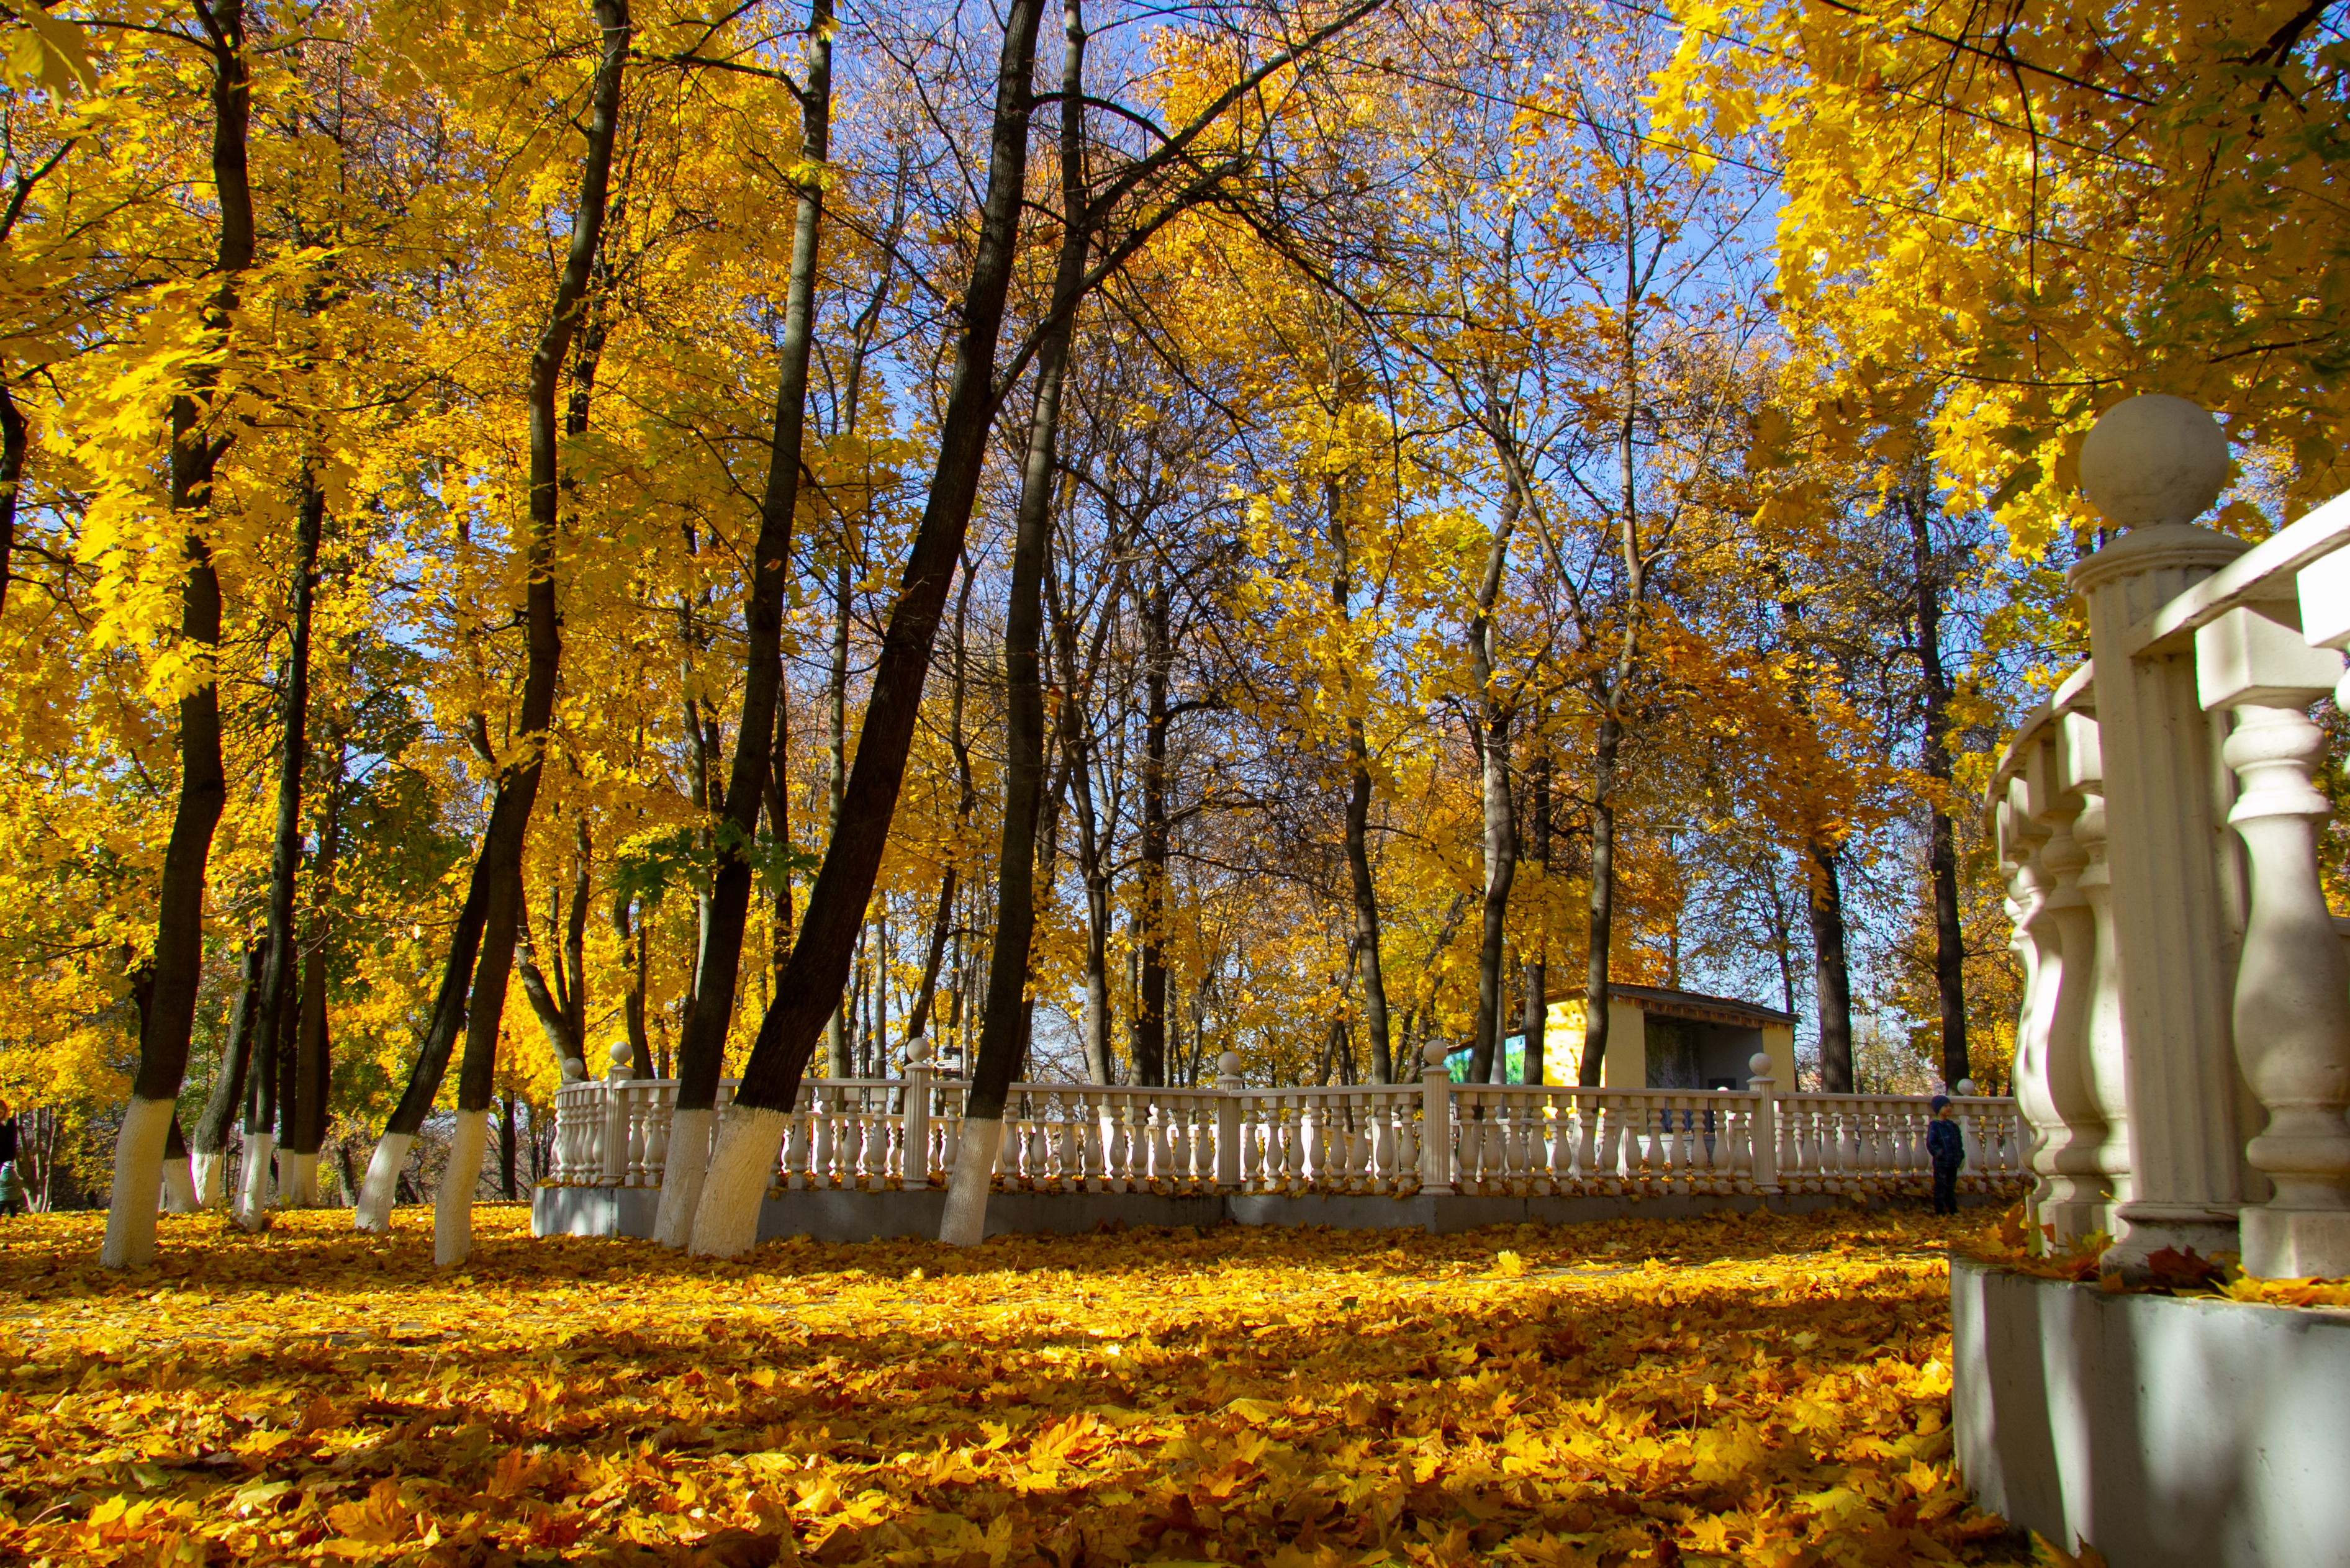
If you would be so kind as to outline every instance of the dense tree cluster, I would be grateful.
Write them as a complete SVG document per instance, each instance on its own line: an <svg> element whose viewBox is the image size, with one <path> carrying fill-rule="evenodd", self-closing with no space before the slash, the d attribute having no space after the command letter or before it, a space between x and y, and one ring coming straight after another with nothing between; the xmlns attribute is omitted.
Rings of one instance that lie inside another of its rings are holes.
<svg viewBox="0 0 2350 1568"><path fill-rule="evenodd" d="M1544 1004L1638 982L1740 992L1802 1015L1816 1087L2003 1080L2016 992L2001 898L1969 802L2005 726L2081 649L2061 570L2100 538L2072 466L2095 412L2135 390L2181 390L2227 415L2243 466L2224 524L2257 534L2339 487L2343 7L2325 4L1996 10L1945 3L1263 0L1201 6L687 7L674 0L143 0L9 12L0 132L0 670L5 672L0 1092L41 1109L25 1150L39 1191L113 1178L112 1262L141 1256L165 1149L247 1221L340 1186L367 1224L438 1188L443 1259L463 1256L477 1183L514 1189L545 1163L556 1085L622 1062L680 1083L678 1146L707 1134L723 1079L741 1081L712 1165L671 1159L660 1235L715 1251L804 1075L894 1076L917 1037L968 1078L974 1125L1022 1075L1190 1084L1231 1049L1260 1080L1388 1080L1433 1039L1466 1044L1472 1071L1594 1080L1607 1012L1594 1004L1580 1061L1541 1061Z"/></svg>

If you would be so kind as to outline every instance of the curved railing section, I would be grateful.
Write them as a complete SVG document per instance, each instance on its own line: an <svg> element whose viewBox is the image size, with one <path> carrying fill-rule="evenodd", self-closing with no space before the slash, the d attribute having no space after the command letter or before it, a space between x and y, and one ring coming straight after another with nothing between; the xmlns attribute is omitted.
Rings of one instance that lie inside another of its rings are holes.
<svg viewBox="0 0 2350 1568"><path fill-rule="evenodd" d="M2082 465L2100 510L2128 530L2072 568L2069 582L2085 608L2092 655L2019 728L2002 753L1984 803L2025 984L2017 1023L2015 1085L2029 1136L2033 1218L2050 1243L2109 1242L2105 1266L2125 1275L2150 1271L2159 1252L2239 1253L2247 1272L2262 1277L2350 1276L2350 961L2321 876L2328 802L2314 784L2328 745L2310 710L2324 699L2350 709L2342 652L2350 636L2350 497L2337 498L2256 545L2190 524L2226 483L2225 442L2211 431L2199 468L2172 428L2200 417L2169 399L2120 404L2092 433Z"/></svg>

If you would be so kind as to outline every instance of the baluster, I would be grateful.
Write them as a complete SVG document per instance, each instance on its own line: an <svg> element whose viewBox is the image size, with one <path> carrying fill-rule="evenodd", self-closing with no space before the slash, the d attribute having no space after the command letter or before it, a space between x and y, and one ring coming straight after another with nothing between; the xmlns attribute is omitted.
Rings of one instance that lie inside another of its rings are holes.
<svg viewBox="0 0 2350 1568"><path fill-rule="evenodd" d="M1129 1128L1132 1113L1132 1099L1122 1092L1105 1096L1104 1127L1107 1144L1104 1156L1106 1186L1109 1191L1121 1192L1132 1189L1132 1140Z"/></svg>
<svg viewBox="0 0 2350 1568"><path fill-rule="evenodd" d="M665 1168L668 1140L672 1123L674 1085L657 1087L650 1085L631 1089L630 1182L634 1185L650 1185L659 1182Z"/></svg>
<svg viewBox="0 0 2350 1568"><path fill-rule="evenodd" d="M2331 917L2320 873L2317 836L2333 812L2311 778L2326 753L2326 735L2307 718L2307 706L2336 687L2350 700L2340 653L2307 643L2293 627L2247 607L2233 611L2197 633L2199 690L2205 709L2231 709L2235 725L2221 752L2241 787L2227 820L2242 841L2250 897L2231 1007L2236 1057L2254 1095L2267 1113L2266 1126L2244 1147L2247 1162L2272 1180L2272 1196L2241 1210L2242 1261L2247 1274L2266 1278L2350 1275L2350 964ZM2334 629L2342 611L2321 572L2303 598L2322 636Z"/></svg>
<svg viewBox="0 0 2350 1568"><path fill-rule="evenodd" d="M810 1137L809 1119L804 1104L795 1104L789 1121L784 1153L785 1186L791 1189L801 1189L810 1185L807 1178Z"/></svg>
<svg viewBox="0 0 2350 1568"><path fill-rule="evenodd" d="M1084 1124L1085 1096L1077 1094L1055 1096L1056 1115L1055 1134L1056 1190L1070 1192L1087 1190L1087 1173L1084 1154Z"/></svg>
<svg viewBox="0 0 2350 1568"><path fill-rule="evenodd" d="M1675 1097L1676 1114L1679 1124L1679 1136L1676 1141L1678 1175L1682 1190L1694 1194L1703 1191L1705 1183L1703 1142L1698 1097L1687 1095Z"/></svg>
<svg viewBox="0 0 2350 1568"><path fill-rule="evenodd" d="M890 1125L887 1111L888 1088L879 1087L864 1089L862 1184L866 1190L879 1191L884 1187L889 1167Z"/></svg>
<svg viewBox="0 0 2350 1568"><path fill-rule="evenodd" d="M836 1132L833 1115L824 1088L818 1087L812 1096L810 1112L812 1137L808 1182L811 1188L828 1189L835 1184L834 1158Z"/></svg>

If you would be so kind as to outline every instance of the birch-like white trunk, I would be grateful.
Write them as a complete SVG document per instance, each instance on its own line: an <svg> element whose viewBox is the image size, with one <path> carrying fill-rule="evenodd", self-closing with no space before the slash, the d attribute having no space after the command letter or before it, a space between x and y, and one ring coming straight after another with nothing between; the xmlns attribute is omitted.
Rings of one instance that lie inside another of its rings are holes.
<svg viewBox="0 0 2350 1568"><path fill-rule="evenodd" d="M714 1108L674 1110L665 1152L660 1193L654 1228L654 1239L663 1247L683 1251L692 1240L709 1165L706 1158Z"/></svg>
<svg viewBox="0 0 2350 1568"><path fill-rule="evenodd" d="M738 1257L749 1251L757 1242L760 1218L766 1194L775 1177L778 1153L791 1121L787 1112L731 1106L702 1183L691 1231L691 1251L701 1256Z"/></svg>
<svg viewBox="0 0 2350 1568"><path fill-rule="evenodd" d="M457 1111L449 1156L435 1200L434 1245L436 1267L451 1267L469 1258L473 1245L472 1219L473 1198L486 1148L488 1111Z"/></svg>
<svg viewBox="0 0 2350 1568"><path fill-rule="evenodd" d="M100 1257L101 1265L112 1269L147 1265L153 1261L162 1155L177 1101L170 1099L147 1100L134 1096L128 1106L119 1135L113 1168L108 1222Z"/></svg>
<svg viewBox="0 0 2350 1568"><path fill-rule="evenodd" d="M940 1241L951 1246L976 1246L983 1240L987 1208L996 1158L1004 1129L1001 1119L964 1119L941 1221Z"/></svg>
<svg viewBox="0 0 2350 1568"><path fill-rule="evenodd" d="M399 1177L415 1141L414 1134L388 1132L380 1137L373 1152L355 1211L355 1228L363 1232L389 1233Z"/></svg>

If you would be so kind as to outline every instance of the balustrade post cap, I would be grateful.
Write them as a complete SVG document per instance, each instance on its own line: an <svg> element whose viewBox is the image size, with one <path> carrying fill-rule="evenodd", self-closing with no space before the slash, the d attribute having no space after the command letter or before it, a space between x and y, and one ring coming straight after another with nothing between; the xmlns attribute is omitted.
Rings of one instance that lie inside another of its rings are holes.
<svg viewBox="0 0 2350 1568"><path fill-rule="evenodd" d="M1773 1062L1767 1053L1755 1053L1749 1060L1750 1075L1754 1078L1772 1079L1773 1073Z"/></svg>
<svg viewBox="0 0 2350 1568"><path fill-rule="evenodd" d="M609 1064L609 1076L619 1079L632 1077L631 1065L632 1052L629 1042L619 1042L610 1046L608 1053L608 1060Z"/></svg>
<svg viewBox="0 0 2350 1568"><path fill-rule="evenodd" d="M1439 1040L1430 1042L1423 1047L1421 1054L1426 1066L1430 1068L1444 1067L1451 1048L1448 1043Z"/></svg>
<svg viewBox="0 0 2350 1568"><path fill-rule="evenodd" d="M1960 1079L1952 1088L1954 1097L1970 1097L1976 1096L1977 1088L1973 1080L1970 1077Z"/></svg>
<svg viewBox="0 0 2350 1568"><path fill-rule="evenodd" d="M584 1081L588 1077L584 1059L567 1056L562 1061L560 1069L562 1080L567 1084Z"/></svg>
<svg viewBox="0 0 2350 1568"><path fill-rule="evenodd" d="M1218 1056L1218 1066L1221 1075L1228 1077L1239 1076L1242 1070L1242 1059L1238 1053L1227 1050Z"/></svg>
<svg viewBox="0 0 2350 1568"><path fill-rule="evenodd" d="M2100 416L2085 440L2078 461L2081 481L2094 505L2110 523L2124 528L2190 521L2207 510L2226 487L2230 462L2226 436L2210 414L2188 400L2164 394L2145 394L2126 400Z"/></svg>
<svg viewBox="0 0 2350 1568"><path fill-rule="evenodd" d="M926 1035L917 1034L907 1043L905 1050L908 1065L929 1065L931 1047Z"/></svg>

